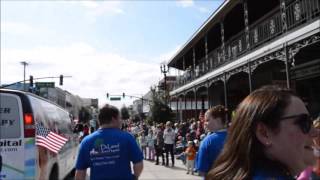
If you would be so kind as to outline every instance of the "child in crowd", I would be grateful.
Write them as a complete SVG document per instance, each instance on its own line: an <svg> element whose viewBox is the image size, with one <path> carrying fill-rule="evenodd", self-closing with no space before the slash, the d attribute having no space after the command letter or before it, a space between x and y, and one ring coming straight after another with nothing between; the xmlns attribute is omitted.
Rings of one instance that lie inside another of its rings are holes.
<svg viewBox="0 0 320 180"><path fill-rule="evenodd" d="M179 136L178 139L177 143L176 141L177 146L176 147L176 151L180 154L177 157L177 159L181 160L185 166L186 164L186 157L185 150L187 146L186 138L185 138L181 136Z"/></svg>
<svg viewBox="0 0 320 180"><path fill-rule="evenodd" d="M154 147L155 142L155 138L153 134L153 130L151 129L150 128L147 138L147 143L149 154L149 155L148 159L154 161L155 151L155 145Z"/></svg>
<svg viewBox="0 0 320 180"><path fill-rule="evenodd" d="M147 145L147 141L145 135L146 134L142 132L140 133L139 142L140 146L142 151L144 155L144 159L146 159L147 155L146 157L147 153L146 149Z"/></svg>
<svg viewBox="0 0 320 180"><path fill-rule="evenodd" d="M194 162L196 154L196 152L193 141L189 141L188 143L188 147L185 152L187 159L186 157L187 161L187 174L189 174L190 172L190 168L191 170L191 174L193 175L194 173Z"/></svg>

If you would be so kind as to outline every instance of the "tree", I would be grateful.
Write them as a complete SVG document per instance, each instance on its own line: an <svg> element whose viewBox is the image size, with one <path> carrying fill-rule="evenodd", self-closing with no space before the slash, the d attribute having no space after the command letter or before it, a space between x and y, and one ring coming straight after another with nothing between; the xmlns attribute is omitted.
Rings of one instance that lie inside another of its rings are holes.
<svg viewBox="0 0 320 180"><path fill-rule="evenodd" d="M120 111L121 113L121 118L124 120L126 120L130 118L129 111L127 107L125 106L123 106Z"/></svg>
<svg viewBox="0 0 320 180"><path fill-rule="evenodd" d="M165 97L159 93L154 89L151 88L152 95L151 108L151 121L158 123L164 123L167 121L172 120L172 111L169 106L165 104Z"/></svg>
<svg viewBox="0 0 320 180"><path fill-rule="evenodd" d="M84 107L81 107L80 111L79 112L79 122L85 123L89 123L87 122L92 118L91 114L90 114L88 109Z"/></svg>
<svg viewBox="0 0 320 180"><path fill-rule="evenodd" d="M133 122L136 123L141 121L141 119L139 115L140 114L135 114L132 119Z"/></svg>

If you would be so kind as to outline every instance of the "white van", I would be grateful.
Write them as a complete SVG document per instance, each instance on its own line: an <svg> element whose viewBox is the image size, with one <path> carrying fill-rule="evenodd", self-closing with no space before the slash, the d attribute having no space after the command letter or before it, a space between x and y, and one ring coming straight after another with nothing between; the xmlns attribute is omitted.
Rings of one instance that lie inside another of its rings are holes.
<svg viewBox="0 0 320 180"><path fill-rule="evenodd" d="M25 92L12 90L0 89L0 180L31 179L63 179L73 170L76 158L78 143L77 134L74 134L72 128L72 122L70 118L69 113L59 106L33 94ZM68 140L58 153L54 153L43 147L35 145L36 135L35 122L40 123L46 128L47 128L54 132L67 138Z"/></svg>

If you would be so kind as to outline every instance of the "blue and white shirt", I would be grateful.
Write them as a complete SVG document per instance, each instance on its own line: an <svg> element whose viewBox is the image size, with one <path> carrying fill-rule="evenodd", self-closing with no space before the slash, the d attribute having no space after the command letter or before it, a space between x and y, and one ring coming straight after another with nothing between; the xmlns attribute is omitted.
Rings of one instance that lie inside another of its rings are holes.
<svg viewBox="0 0 320 180"><path fill-rule="evenodd" d="M75 169L79 170L83 170L89 168L91 169L90 175L91 175L90 179L134 179L133 175L131 171L131 167L130 163L132 162L133 164L141 162L143 159L143 155L133 136L128 133L115 128L107 128L103 129L96 130L93 134L86 136L81 143Z"/></svg>

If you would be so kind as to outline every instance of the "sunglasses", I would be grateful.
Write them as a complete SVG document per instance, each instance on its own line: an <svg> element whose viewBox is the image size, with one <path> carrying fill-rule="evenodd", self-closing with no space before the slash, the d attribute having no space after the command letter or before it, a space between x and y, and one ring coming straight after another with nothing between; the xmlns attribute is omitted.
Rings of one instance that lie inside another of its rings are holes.
<svg viewBox="0 0 320 180"><path fill-rule="evenodd" d="M300 115L295 115L283 117L280 118L280 120L289 119L295 119L294 124L296 124L301 129L304 134L306 134L310 132L311 128L313 125L313 121L311 117L309 116L311 115L305 114L298 114Z"/></svg>

